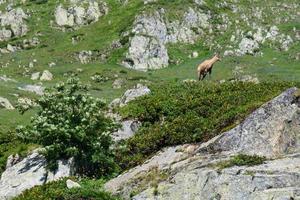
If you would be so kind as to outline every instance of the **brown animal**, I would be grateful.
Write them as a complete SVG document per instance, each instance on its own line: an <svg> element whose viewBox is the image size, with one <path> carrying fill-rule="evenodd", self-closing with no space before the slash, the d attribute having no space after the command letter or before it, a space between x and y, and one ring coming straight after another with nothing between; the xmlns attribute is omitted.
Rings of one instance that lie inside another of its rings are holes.
<svg viewBox="0 0 300 200"><path fill-rule="evenodd" d="M214 54L214 57L208 60L206 60L200 64L198 66L197 71L198 75L198 79L199 81L204 79L209 72L209 75L211 75L213 66L217 61L221 61L220 57L217 53L215 56Z"/></svg>

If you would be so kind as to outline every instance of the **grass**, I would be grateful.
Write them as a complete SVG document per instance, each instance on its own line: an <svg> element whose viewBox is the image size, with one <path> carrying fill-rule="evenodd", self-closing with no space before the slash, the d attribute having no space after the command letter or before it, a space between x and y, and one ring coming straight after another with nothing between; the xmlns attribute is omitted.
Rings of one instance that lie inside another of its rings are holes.
<svg viewBox="0 0 300 200"><path fill-rule="evenodd" d="M235 166L250 166L259 165L263 164L266 159L267 158L255 155L251 155L239 154L240 155L233 156L230 160L218 163L217 165L219 169L229 168Z"/></svg>
<svg viewBox="0 0 300 200"><path fill-rule="evenodd" d="M15 105L19 97L28 97L34 99L38 98L36 95L18 90L17 87L27 84L40 84L40 81L34 81L30 79L30 75L35 72L40 72L46 69L54 74L54 80L47 82L42 82L43 86L50 87L58 82L66 80L71 74L75 74L85 83L90 84L89 92L95 97L99 97L109 102L115 98L120 97L124 91L138 83L148 81L155 93L161 85L173 99L169 108L185 113L185 117L176 119L173 115L168 116L168 123L171 130L175 129L174 123L197 123L204 121L198 113L187 113L186 110L180 110L174 99L178 97L169 93L172 91L192 99L178 99L181 104L192 103L196 95L188 95L189 90L183 91L187 86L173 86L187 79L196 79L196 66L203 60L212 56L217 49L222 52L229 46L237 47L236 43L227 42L232 34L238 29L245 32L250 29L246 21L241 20L238 26L233 23L224 33L217 32L211 34L207 33L193 44L168 44L168 50L170 58L170 66L161 70L145 72L140 72L124 68L120 64L125 55L129 45L127 37L123 37L122 33L131 30L136 15L143 11L150 11L165 8L167 18L171 21L181 19L185 11L190 7L202 9L205 13L209 9L217 18L210 22L214 24L222 22L221 14L226 12L232 21L240 19L240 14L253 15L253 7L247 0L239 1L240 11L234 14L226 7L218 7L220 0L207 1L207 6L195 6L192 0L185 1L181 0L160 0L155 3L151 3L145 6L142 0L129 1L124 5L118 0L106 0L109 7L108 15L101 17L98 22L85 26L73 31L60 31L55 27L50 27L50 21L54 19L54 11L59 2L65 4L64 0L52 1L37 0L33 1L28 1L24 4L17 0L16 6L22 6L26 11L30 11L30 16L27 22L30 30L26 36L6 42L0 42L0 46L20 43L24 39L29 39L33 37L38 37L41 43L37 47L8 54L1 54L0 66L9 63L7 67L0 67L0 74L16 79L18 83L10 82L0 82L0 96L8 98ZM206 87L203 85L214 85L221 80L234 78L233 71L236 67L241 67L245 74L256 74L261 81L296 81L300 80L299 61L295 60L295 55L299 52L300 42L295 40L289 51L284 52L271 48L267 45L262 46L263 57L244 56L240 57L226 57L214 66L212 78L192 87L194 92L205 95L200 89ZM241 119L254 108L260 105L282 91L285 87L278 83L278 87L274 82L274 85L266 86L266 93L260 90L258 86L251 86L250 91L255 92L258 88L257 98L251 99L241 106L229 111L223 119L214 123L223 122L222 126L215 126L209 122L203 123L208 127L206 131L196 129L191 131L193 126L187 127L188 133L183 134L179 137L189 135L188 139L183 138L181 142L200 141L200 136L207 139L221 130L225 130L234 125L234 121ZM35 114L36 110L31 110L22 116L17 110L9 111L0 108L0 169L4 169L7 156L16 153L24 154L31 146L24 145L14 138L14 130L17 125L27 125L30 121L30 117ZM138 135L128 142L127 150L132 150L133 159L129 163L127 167L134 163L140 163L161 147L153 141L157 135L149 135L149 127L159 129L158 133L162 133L159 125L160 119L156 119L152 122L147 121L145 126ZM277 26L284 34L292 34L294 27L299 31L299 18L290 19L291 13L277 6L278 1L274 0L256 2L256 7L265 8L263 20L253 22L264 27L275 23L277 18L281 17L290 20ZM90 50L108 54L108 59L104 61L97 60L84 65L75 59L75 54L83 50ZM96 83L90 79L96 72L106 77L110 77L108 81L103 83ZM124 79L125 83L121 89L112 89L112 83L117 77ZM125 44L121 49L110 50L111 41L120 40ZM71 41L73 36L80 36L80 41L73 45ZM141 143L143 137L153 145L149 147ZM196 50L199 54L199 58L188 58ZM181 143L176 139L162 145L168 145ZM209 48L212 42L219 44L221 48ZM37 58L34 67L29 69L28 64ZM9 2L0 5L0 10L4 11ZM161 93L154 97L165 103ZM192 104L201 112L205 109L196 104ZM298 3L296 0L286 0L286 4ZM56 62L56 67L48 67L49 62ZM239 95L245 95L245 91L235 91ZM207 99L211 100L212 96L203 97L201 102ZM133 149L133 143L137 141L138 146ZM175 133L181 133L186 130L176 130ZM191 104L187 109L194 108ZM163 137L170 138L165 133ZM24 74L26 67L29 71ZM300 12L296 8L293 12ZM239 112L244 114L240 114L233 116ZM164 127L164 133L168 127ZM125 156L123 161L129 158ZM159 106L163 105L158 101ZM229 0L229 5L233 4ZM139 149L142 153L137 153ZM131 155L128 151L127 156ZM198 119L193 122L192 119Z"/></svg>

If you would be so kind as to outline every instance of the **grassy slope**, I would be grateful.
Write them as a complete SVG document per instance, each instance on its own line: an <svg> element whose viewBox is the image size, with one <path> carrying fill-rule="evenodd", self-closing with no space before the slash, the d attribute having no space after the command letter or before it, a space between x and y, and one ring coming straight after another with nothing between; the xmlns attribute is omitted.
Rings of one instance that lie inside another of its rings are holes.
<svg viewBox="0 0 300 200"><path fill-rule="evenodd" d="M58 1L49 0L47 4L37 4L32 1L27 1L25 5L21 5L25 10L34 11L28 21L30 32L24 37L8 42L12 45L26 38L31 38L37 33L42 33L39 37L41 44L35 48L10 54L1 55L0 65L4 65L9 62L8 68L0 68L0 75L4 74L17 80L19 83L0 82L0 96L7 97L14 105L18 99L12 93L36 99L35 95L17 90L17 87L26 84L38 83L22 75L24 69L17 66L28 65L34 58L38 61L28 74L46 69L50 70L54 75L54 80L42 84L49 87L59 81L68 79L65 74L72 72L77 73L77 67L84 71L78 74L82 81L92 85L90 92L95 96L103 98L109 101L121 95L126 89L131 87L141 79L150 81L154 83L170 82L174 83L186 79L196 79L195 69L198 63L210 56L214 52L203 46L204 40L200 40L193 45L179 44L167 46L172 60L181 60L179 65L171 64L168 68L156 71L144 72L139 72L126 69L119 65L126 52L128 44L122 48L111 52L107 62L92 62L88 64L81 64L74 58L74 54L82 50L94 50L105 51L112 41L120 38L121 33L131 28L135 15L145 9L142 0L133 0L123 7L118 0L107 0L110 10L109 14L101 18L98 22L71 32L70 31L62 32L49 26L50 20L54 20L53 14ZM262 80L277 80L296 81L300 79L299 62L289 57L300 51L300 46L299 42L293 45L288 52L281 52L264 47L262 50L265 56L261 57L246 56L242 57L229 57L223 58L222 62L215 65L213 76L210 81L216 81L233 77L232 70L237 66L242 67L246 73L255 74ZM32 110L24 115L20 115L17 111L7 111L0 108L0 174L5 165L6 157L13 153L24 153L29 147L33 149L34 145L27 146L15 140L13 131L17 125L29 123L30 116L36 112ZM181 17L183 13L182 5L187 8L194 1L190 0L160 0L155 4L149 4L148 10L163 7L167 10L171 19L176 19ZM35 188L19 199L31 199L47 193L48 196L55 195L59 192L65 193L65 186L63 181L49 186ZM112 89L113 78L106 83L93 83L89 77L96 73L100 73L111 77L115 74L127 80L125 86L121 89ZM280 30L289 35L294 27L300 29L300 20L288 22L279 26ZM220 45L225 46L235 27L231 27L224 35L218 37L217 41ZM218 0L209 1L208 7L217 12L221 11L229 14L234 18L239 17L240 13L233 15L224 10L218 10L214 5ZM274 6L275 0L266 1L256 1L255 6L261 7ZM81 41L74 45L70 42L73 36L80 36ZM239 5L250 9L249 1L240 1ZM199 51L199 58L187 58L194 51ZM89 183L81 183L88 186L84 189L87 195L93 190L89 190ZM267 19L272 25L272 13L267 13ZM47 67L49 62L56 62L56 66L51 68ZM264 101L281 92L277 91L268 97ZM257 102L253 101L253 105L258 106L262 101ZM1 47L6 46L7 42L0 42ZM1 4L0 9L4 10L6 4ZM69 194L72 198L72 192L76 195L76 191L71 191ZM295 2L295 0L287 0L286 3ZM79 191L79 195L85 192ZM99 196L104 195L100 191Z"/></svg>

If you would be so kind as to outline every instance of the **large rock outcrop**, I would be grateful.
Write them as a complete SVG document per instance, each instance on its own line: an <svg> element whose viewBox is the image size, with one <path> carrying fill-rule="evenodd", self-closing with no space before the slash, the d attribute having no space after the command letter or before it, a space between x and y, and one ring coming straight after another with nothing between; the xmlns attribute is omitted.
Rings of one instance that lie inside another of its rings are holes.
<svg viewBox="0 0 300 200"><path fill-rule="evenodd" d="M46 164L45 158L39 154L37 150L22 160L15 163L14 161L11 165L10 159L8 159L7 169L3 172L0 181L0 199L10 199L20 194L25 190L33 187L37 185L41 185L48 182L60 179L60 178L70 176L71 172L72 161L59 161L59 165L56 172L47 172L45 168Z"/></svg>
<svg viewBox="0 0 300 200"><path fill-rule="evenodd" d="M105 184L105 188L115 194L121 194L125 199L145 200L157 199L170 200L215 199L231 199L235 200L246 199L300 199L300 193L300 114L299 101L294 97L295 88L291 88L261 107L255 111L238 126L222 134L203 144L185 145L167 148L163 150L142 165L134 168ZM223 169L220 169L218 164L231 159L231 156L236 155L241 153L250 155L257 154L269 158L263 164L254 166L236 166Z"/></svg>
<svg viewBox="0 0 300 200"><path fill-rule="evenodd" d="M170 21L166 18L164 9L150 13L149 12L145 12L137 16L134 23L132 31L131 31L134 36L130 38L130 45L128 53L123 63L125 67L143 71L167 67L169 63L169 57L166 45L169 43L176 43L180 42L185 43L194 43L198 37L204 33L204 30L210 26L208 22L210 18L209 14L205 14L200 10L196 10L190 7L183 16L181 20Z"/></svg>
<svg viewBox="0 0 300 200"><path fill-rule="evenodd" d="M5 41L10 39L13 37L18 37L23 36L28 32L28 28L25 22L25 21L28 17L25 13L22 8L14 8L7 12L1 13L0 16L0 20L2 29L0 31L0 41Z"/></svg>
<svg viewBox="0 0 300 200"><path fill-rule="evenodd" d="M106 3L102 1L73 1L72 3L71 1L71 6L65 9L63 5L61 4L56 8L55 13L55 21L58 26L63 27L74 27L74 28L93 23L98 21L100 17L108 13L108 8Z"/></svg>

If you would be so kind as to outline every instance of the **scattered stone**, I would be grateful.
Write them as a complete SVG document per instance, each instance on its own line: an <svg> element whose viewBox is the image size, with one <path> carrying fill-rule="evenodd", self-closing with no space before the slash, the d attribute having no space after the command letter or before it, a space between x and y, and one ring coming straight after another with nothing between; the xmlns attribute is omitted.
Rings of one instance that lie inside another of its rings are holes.
<svg viewBox="0 0 300 200"><path fill-rule="evenodd" d="M9 101L9 100L3 97L0 97L0 107L10 110L13 110L14 108L10 102Z"/></svg>
<svg viewBox="0 0 300 200"><path fill-rule="evenodd" d="M48 64L49 67L53 67L57 65L56 64L55 62L52 62Z"/></svg>
<svg viewBox="0 0 300 200"><path fill-rule="evenodd" d="M31 80L38 80L40 76L40 72L35 72L37 73L33 73L31 76Z"/></svg>
<svg viewBox="0 0 300 200"><path fill-rule="evenodd" d="M45 88L39 85L24 85L26 86L18 87L19 91L20 90L32 92L37 94L38 95L42 95L44 94L44 90Z"/></svg>
<svg viewBox="0 0 300 200"><path fill-rule="evenodd" d="M57 24L57 25L62 26L70 26L70 27L74 25L74 16L69 14L68 13L66 9L64 9L62 5L60 5L56 8L55 13L55 20Z"/></svg>
<svg viewBox="0 0 300 200"><path fill-rule="evenodd" d="M81 187L79 183L78 185L78 183L73 181L69 179L66 181L67 188L69 189L76 188L80 188Z"/></svg>
<svg viewBox="0 0 300 200"><path fill-rule="evenodd" d="M33 68L34 67L34 63L32 62L30 62L28 66L29 68Z"/></svg>
<svg viewBox="0 0 300 200"><path fill-rule="evenodd" d="M41 81L51 81L53 78L53 76L51 72L47 70L44 70L40 78Z"/></svg>
<svg viewBox="0 0 300 200"><path fill-rule="evenodd" d="M123 79L120 78L116 79L113 83L113 88L116 89L120 89L125 83L125 81Z"/></svg>
<svg viewBox="0 0 300 200"><path fill-rule="evenodd" d="M251 55L255 55L255 54L259 49L259 44L255 41L251 39L247 38L243 38L239 45L239 49L236 53L241 56L244 55L248 54Z"/></svg>
<svg viewBox="0 0 300 200"><path fill-rule="evenodd" d="M7 50L11 52L15 52L17 48L9 44L7 44Z"/></svg>
<svg viewBox="0 0 300 200"><path fill-rule="evenodd" d="M194 51L192 54L192 58L197 58L199 55L197 51Z"/></svg>
<svg viewBox="0 0 300 200"><path fill-rule="evenodd" d="M91 51L82 51L78 53L78 57L79 61L83 64L86 64L90 62L92 58L93 52Z"/></svg>
<svg viewBox="0 0 300 200"><path fill-rule="evenodd" d="M0 81L9 82L18 82L16 80L9 78L5 75L1 76L0 77Z"/></svg>
<svg viewBox="0 0 300 200"><path fill-rule="evenodd" d="M26 26L24 19L25 21L28 17L22 9L23 8L16 8L14 9L9 9L9 11L4 13L0 13L0 18L2 29L0 32L0 41L4 41L8 40L14 36L14 37L18 37L23 36L28 32L27 24Z"/></svg>

